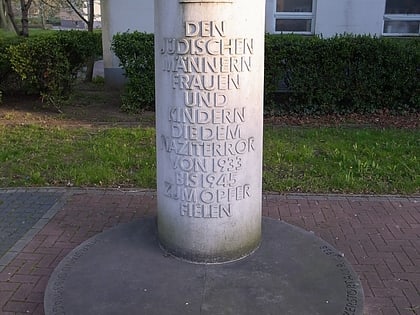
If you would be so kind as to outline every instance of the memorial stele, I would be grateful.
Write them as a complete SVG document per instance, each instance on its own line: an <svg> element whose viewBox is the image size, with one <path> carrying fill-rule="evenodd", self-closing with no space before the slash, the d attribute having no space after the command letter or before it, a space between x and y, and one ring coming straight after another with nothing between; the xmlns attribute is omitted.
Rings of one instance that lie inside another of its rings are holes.
<svg viewBox="0 0 420 315"><path fill-rule="evenodd" d="M176 256L191 261L207 263L225 262L239 259L248 255L258 248L261 238L261 205L263 97L264 37L265 1L223 0L156 0L155 5L156 122L157 158L158 237L162 247Z"/></svg>

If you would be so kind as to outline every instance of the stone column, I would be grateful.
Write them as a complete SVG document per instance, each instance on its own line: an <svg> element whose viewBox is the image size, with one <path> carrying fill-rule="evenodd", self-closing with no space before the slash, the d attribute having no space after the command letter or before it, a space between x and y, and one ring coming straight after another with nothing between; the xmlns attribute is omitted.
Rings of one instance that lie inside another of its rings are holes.
<svg viewBox="0 0 420 315"><path fill-rule="evenodd" d="M209 263L235 260L251 254L259 245L261 237L262 144L264 30L265 0L170 0L156 0L155 7L157 158L158 231L160 244L169 252L186 260Z"/></svg>

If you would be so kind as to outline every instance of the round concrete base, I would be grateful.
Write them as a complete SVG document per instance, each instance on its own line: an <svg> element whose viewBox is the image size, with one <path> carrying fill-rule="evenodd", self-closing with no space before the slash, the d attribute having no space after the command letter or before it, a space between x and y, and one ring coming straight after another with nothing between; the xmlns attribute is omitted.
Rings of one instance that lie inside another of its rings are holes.
<svg viewBox="0 0 420 315"><path fill-rule="evenodd" d="M343 256L330 245L309 232L277 220L263 219L263 237L261 246L255 253L239 261L222 264L192 264L163 253L158 244L155 219L145 219L141 221L122 225L104 232L88 240L72 251L58 266L50 278L45 295L45 314L155 314L159 315L172 314L277 314L322 315L363 314L363 290L357 276Z"/></svg>

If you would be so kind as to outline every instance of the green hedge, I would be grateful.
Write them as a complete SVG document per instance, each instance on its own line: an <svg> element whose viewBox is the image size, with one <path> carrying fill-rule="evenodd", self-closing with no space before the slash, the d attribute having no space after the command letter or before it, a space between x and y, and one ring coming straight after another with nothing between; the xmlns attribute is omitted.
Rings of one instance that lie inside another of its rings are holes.
<svg viewBox="0 0 420 315"><path fill-rule="evenodd" d="M114 35L111 47L115 54L118 58L128 80L122 98L122 109L128 111L137 111L145 109L150 109L154 108L154 35L136 31L132 33L127 32Z"/></svg>
<svg viewBox="0 0 420 315"><path fill-rule="evenodd" d="M24 38L15 36L16 37L0 37L0 94L13 93L21 90L21 81L17 74L13 69L10 60L10 55L8 52L8 47L18 44L24 40ZM1 105L1 99L0 102Z"/></svg>
<svg viewBox="0 0 420 315"><path fill-rule="evenodd" d="M420 106L420 41L416 39L397 39L347 35L326 39L293 35L266 35L265 54L265 113L327 114L336 113L366 113L381 109L387 109L398 112L407 111L418 111ZM113 50L119 59L128 79L126 91L123 97L123 107L127 110L138 110L152 108L154 97L154 86L153 35L136 32L130 33L126 32L115 35L112 45Z"/></svg>
<svg viewBox="0 0 420 315"><path fill-rule="evenodd" d="M79 72L85 65L88 59L94 56L98 56L102 54L102 47L101 34L96 32L92 33L79 31L67 31L65 32L56 32L45 35L35 36L23 39L19 38L4 39L0 46L0 75L1 81L0 90L7 92L39 93L48 104L58 107L61 103L70 93L76 77Z"/></svg>
<svg viewBox="0 0 420 315"><path fill-rule="evenodd" d="M304 37L288 35L267 35L266 40L265 71L265 88L266 110L274 112L317 113L366 113L381 109L388 109L394 111L419 110L420 102L420 41L416 39L409 40L346 35L327 39L316 37ZM287 98L281 105L276 100L278 89L283 87L288 89Z"/></svg>

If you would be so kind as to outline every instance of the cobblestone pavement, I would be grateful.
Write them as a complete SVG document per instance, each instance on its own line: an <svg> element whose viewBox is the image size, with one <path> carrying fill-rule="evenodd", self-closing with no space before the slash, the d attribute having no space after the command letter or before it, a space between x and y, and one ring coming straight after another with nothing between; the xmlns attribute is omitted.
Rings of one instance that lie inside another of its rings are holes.
<svg viewBox="0 0 420 315"><path fill-rule="evenodd" d="M420 315L420 197L360 196L334 195L315 195L301 194L293 195L263 194L263 215L273 218L280 219L313 232L334 246L345 255L361 278L365 294L365 315ZM21 227L21 217L15 215L16 221L0 225L0 235L5 235L7 229L13 227L20 231L27 231L6 254L0 258L0 314L43 314L43 294L50 275L59 262L75 247L88 238L110 227L144 217L156 215L156 198L154 191L142 190L123 191L117 190L73 189L19 189L17 190L0 190L0 200L4 200L0 208L0 216L5 215L10 218L11 207L15 207L14 214L21 213L25 219L29 215L28 210L20 212L15 205L16 199L30 198L21 205L30 204L32 210L40 219L32 226ZM7 239L5 248L15 241Z"/></svg>

